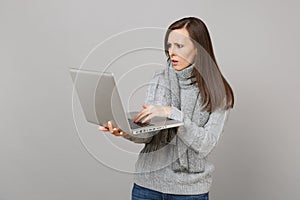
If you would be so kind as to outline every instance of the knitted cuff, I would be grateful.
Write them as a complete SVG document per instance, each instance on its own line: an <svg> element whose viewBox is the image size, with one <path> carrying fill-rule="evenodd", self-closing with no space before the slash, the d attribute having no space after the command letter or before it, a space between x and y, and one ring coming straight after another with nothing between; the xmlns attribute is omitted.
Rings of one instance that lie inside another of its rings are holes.
<svg viewBox="0 0 300 200"><path fill-rule="evenodd" d="M183 112L181 111L177 108L172 106L170 113L169 118L172 119L180 121L183 121Z"/></svg>

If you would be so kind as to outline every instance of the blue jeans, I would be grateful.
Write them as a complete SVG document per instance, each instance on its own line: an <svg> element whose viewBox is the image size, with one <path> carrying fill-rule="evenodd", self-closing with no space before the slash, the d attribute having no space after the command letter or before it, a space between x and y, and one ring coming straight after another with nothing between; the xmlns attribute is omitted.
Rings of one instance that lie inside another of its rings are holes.
<svg viewBox="0 0 300 200"><path fill-rule="evenodd" d="M195 195L180 195L163 193L153 190L145 188L134 183L132 190L132 200L209 200L209 196L208 193Z"/></svg>

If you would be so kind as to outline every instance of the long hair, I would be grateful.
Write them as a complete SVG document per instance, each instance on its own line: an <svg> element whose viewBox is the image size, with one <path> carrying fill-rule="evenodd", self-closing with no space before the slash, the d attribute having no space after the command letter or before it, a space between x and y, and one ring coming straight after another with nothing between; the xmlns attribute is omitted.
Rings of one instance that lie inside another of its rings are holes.
<svg viewBox="0 0 300 200"><path fill-rule="evenodd" d="M195 66L192 72L192 76L196 77L197 82L198 86L202 99L202 110L205 110L209 112L212 112L218 108L225 109L233 108L234 102L234 97L233 92L230 86L220 71L215 58L213 50L212 44L208 30L204 22L197 18L193 17L186 17L175 22L170 25L165 35L164 44L164 48L168 63L172 62L171 61L169 56L168 47L168 38L171 31L184 28L188 31L191 40L197 49L197 53L195 59Z"/></svg>

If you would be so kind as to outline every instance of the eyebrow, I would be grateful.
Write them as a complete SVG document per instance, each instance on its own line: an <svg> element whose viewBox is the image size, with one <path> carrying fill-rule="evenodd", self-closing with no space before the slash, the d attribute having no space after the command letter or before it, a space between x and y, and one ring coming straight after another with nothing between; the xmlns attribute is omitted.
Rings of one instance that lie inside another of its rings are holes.
<svg viewBox="0 0 300 200"><path fill-rule="evenodd" d="M183 45L183 43L181 43L176 42L173 44L179 45L177 44ZM172 44L169 42L167 42L167 44Z"/></svg>

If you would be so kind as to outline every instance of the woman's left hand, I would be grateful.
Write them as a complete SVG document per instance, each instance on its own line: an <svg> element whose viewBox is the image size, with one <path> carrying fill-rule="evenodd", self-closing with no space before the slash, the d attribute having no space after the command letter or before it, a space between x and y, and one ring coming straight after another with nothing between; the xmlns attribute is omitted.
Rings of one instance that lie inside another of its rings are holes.
<svg viewBox="0 0 300 200"><path fill-rule="evenodd" d="M142 105L144 109L138 113L136 117L134 118L134 122L138 122L142 119L144 119L140 122L144 123L148 121L154 117L169 117L171 109L171 107L167 106L150 105L142 104Z"/></svg>

